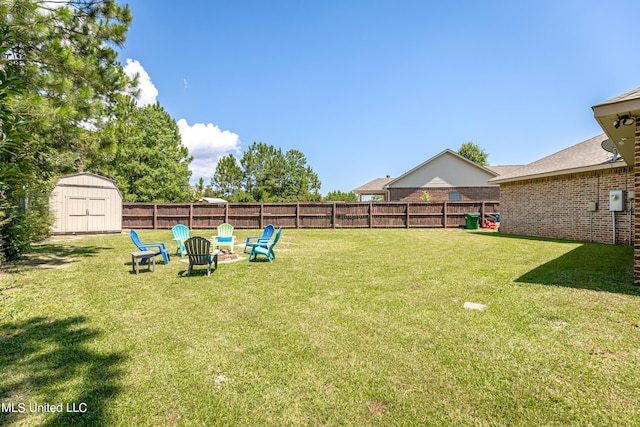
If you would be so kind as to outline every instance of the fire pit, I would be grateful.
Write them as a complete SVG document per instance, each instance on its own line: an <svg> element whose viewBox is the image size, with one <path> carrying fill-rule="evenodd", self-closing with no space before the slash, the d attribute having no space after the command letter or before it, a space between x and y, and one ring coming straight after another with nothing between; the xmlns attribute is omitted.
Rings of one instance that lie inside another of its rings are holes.
<svg viewBox="0 0 640 427"><path fill-rule="evenodd" d="M218 254L218 262L222 262L233 261L238 259L238 254L234 252L230 252L229 250L221 250Z"/></svg>

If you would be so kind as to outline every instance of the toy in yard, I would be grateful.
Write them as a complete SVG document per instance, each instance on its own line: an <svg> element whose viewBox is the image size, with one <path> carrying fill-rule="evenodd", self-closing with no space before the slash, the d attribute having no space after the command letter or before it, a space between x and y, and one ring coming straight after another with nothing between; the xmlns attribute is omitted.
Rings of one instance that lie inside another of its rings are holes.
<svg viewBox="0 0 640 427"><path fill-rule="evenodd" d="M485 219L482 225L482 228L487 229L495 229L496 227L496 223L493 221L486 219Z"/></svg>

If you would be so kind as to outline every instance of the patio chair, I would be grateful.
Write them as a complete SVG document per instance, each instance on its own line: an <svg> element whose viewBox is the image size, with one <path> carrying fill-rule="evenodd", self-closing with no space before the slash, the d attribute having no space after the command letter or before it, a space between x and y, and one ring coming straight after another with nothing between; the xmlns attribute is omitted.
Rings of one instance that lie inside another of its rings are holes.
<svg viewBox="0 0 640 427"><path fill-rule="evenodd" d="M165 244L162 242L142 243L139 238L138 234L132 229L130 231L130 236L133 242L138 248L141 251L151 251L155 252L154 256L161 254L163 258L165 266L169 263L170 259L170 255L166 248ZM148 258L145 258L141 260L142 265L147 262Z"/></svg>
<svg viewBox="0 0 640 427"><path fill-rule="evenodd" d="M248 236L246 240L245 247L243 252L246 253L248 248L252 248L255 245L265 241L268 243L271 239L273 235L274 231L274 227L271 223L264 228L262 236ZM255 242L251 242L252 238L257 240Z"/></svg>
<svg viewBox="0 0 640 427"><path fill-rule="evenodd" d="M178 242L179 246L178 251L181 255L181 257L185 257L186 252L185 251L184 243L189 237L189 231L188 227L182 224L178 224L172 228L173 240Z"/></svg>
<svg viewBox="0 0 640 427"><path fill-rule="evenodd" d="M217 228L217 236L214 236L213 240L213 244L214 248L219 249L222 247L228 247L230 252L233 252L234 246L235 237L233 234L234 229L233 226L227 223L222 223Z"/></svg>
<svg viewBox="0 0 640 427"><path fill-rule="evenodd" d="M280 238L282 231L281 227L276 234L275 238L272 243L267 242L263 242L259 244L254 245L248 257L248 262L251 262L253 256L254 261L259 254L266 256L270 262L277 258L273 250Z"/></svg>
<svg viewBox="0 0 640 427"><path fill-rule="evenodd" d="M188 238L184 243L186 253L189 259L189 264L187 276L190 276L194 265L207 265L207 276L210 276L212 263L214 265L214 269L217 269L218 261L218 255L219 251L215 251L211 254L211 242L206 238L198 236Z"/></svg>

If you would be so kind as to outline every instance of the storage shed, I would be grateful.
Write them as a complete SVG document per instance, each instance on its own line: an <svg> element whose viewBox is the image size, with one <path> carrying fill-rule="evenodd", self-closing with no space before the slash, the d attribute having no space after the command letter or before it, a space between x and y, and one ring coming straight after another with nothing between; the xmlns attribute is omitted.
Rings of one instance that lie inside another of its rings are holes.
<svg viewBox="0 0 640 427"><path fill-rule="evenodd" d="M122 229L122 196L113 180L90 173L79 173L60 177L52 193L50 200L50 210L55 219L51 232L53 234L99 233L120 233Z"/></svg>

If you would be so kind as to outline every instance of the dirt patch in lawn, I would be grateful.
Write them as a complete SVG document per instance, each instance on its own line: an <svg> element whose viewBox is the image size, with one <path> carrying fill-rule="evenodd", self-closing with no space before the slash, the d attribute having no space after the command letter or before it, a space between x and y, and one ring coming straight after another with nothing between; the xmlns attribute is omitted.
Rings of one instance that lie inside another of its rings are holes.
<svg viewBox="0 0 640 427"><path fill-rule="evenodd" d="M32 268L47 269L57 269L69 267L81 258L89 256L96 256L103 250L108 248L89 246L78 246L50 243L46 242L32 246L31 252L25 254L18 260L0 265L0 272L9 273L14 273Z"/></svg>

